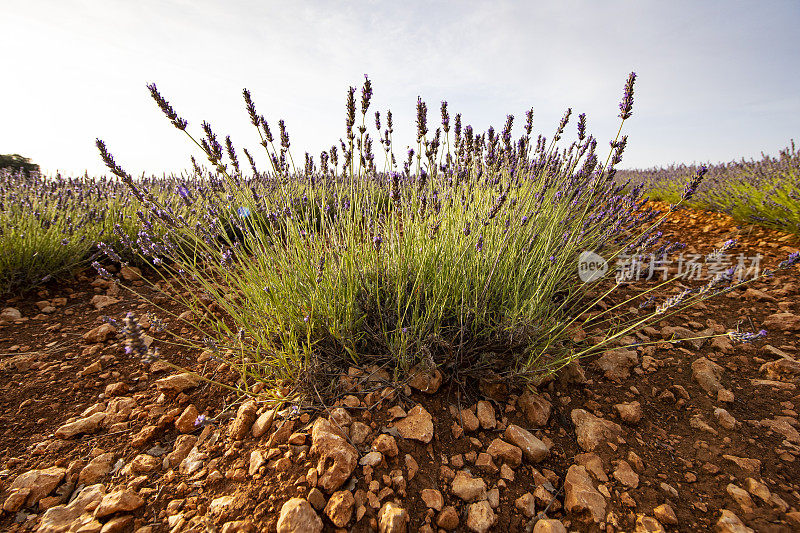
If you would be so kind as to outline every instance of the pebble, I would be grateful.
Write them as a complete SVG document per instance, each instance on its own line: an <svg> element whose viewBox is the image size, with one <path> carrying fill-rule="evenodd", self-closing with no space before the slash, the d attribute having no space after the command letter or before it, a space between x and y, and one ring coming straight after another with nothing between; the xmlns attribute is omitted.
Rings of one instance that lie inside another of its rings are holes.
<svg viewBox="0 0 800 533"><path fill-rule="evenodd" d="M434 428L432 418L429 412L419 403L409 411L406 417L393 423L393 426L396 427L401 437L420 441L427 444L433 439Z"/></svg>
<svg viewBox="0 0 800 533"><path fill-rule="evenodd" d="M323 527L323 523L321 519L308 501L304 499L295 497L288 500L282 505L277 525L277 533L321 533Z"/></svg>

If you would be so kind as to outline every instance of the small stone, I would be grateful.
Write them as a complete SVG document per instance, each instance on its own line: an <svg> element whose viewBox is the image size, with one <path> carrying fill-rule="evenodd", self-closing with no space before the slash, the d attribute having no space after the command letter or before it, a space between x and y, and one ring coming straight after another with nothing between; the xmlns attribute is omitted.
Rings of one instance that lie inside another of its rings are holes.
<svg viewBox="0 0 800 533"><path fill-rule="evenodd" d="M568 533L565 527L561 521L554 519L540 519L536 524L533 530L533 533Z"/></svg>
<svg viewBox="0 0 800 533"><path fill-rule="evenodd" d="M734 463L740 468L746 472L754 474L760 474L761 466L761 461L757 459L739 457L727 454L723 454L723 458Z"/></svg>
<svg viewBox="0 0 800 533"><path fill-rule="evenodd" d="M511 443L520 449L527 460L532 463L538 463L545 459L549 454L549 449L545 443L523 428L514 424L510 424L506 429L503 436Z"/></svg>
<svg viewBox="0 0 800 533"><path fill-rule="evenodd" d="M765 502L769 502L771 498L771 494L770 491L766 485L752 478L747 478L745 482L745 489L751 494L757 497Z"/></svg>
<svg viewBox="0 0 800 533"><path fill-rule="evenodd" d="M268 409L259 415L253 424L251 429L253 437L259 438L269 431L273 424L276 413L275 409Z"/></svg>
<svg viewBox="0 0 800 533"><path fill-rule="evenodd" d="M393 436L386 434L380 434L373 442L372 446L373 450L379 451L384 455L392 458L398 456L398 448L396 440Z"/></svg>
<svg viewBox="0 0 800 533"><path fill-rule="evenodd" d="M402 438L417 440L427 444L432 440L434 431L432 416L420 403L410 410L407 417L393 423L394 427L396 427Z"/></svg>
<svg viewBox="0 0 800 533"><path fill-rule="evenodd" d="M83 335L83 339L88 343L92 343L92 344L104 342L116 334L116 328L109 323L105 323L91 330Z"/></svg>
<svg viewBox="0 0 800 533"><path fill-rule="evenodd" d="M732 483L729 483L726 488L727 493L731 496L736 503L738 503L744 513L747 514L754 512L754 505L752 499L747 491Z"/></svg>
<svg viewBox="0 0 800 533"><path fill-rule="evenodd" d="M99 295L92 296L91 303L97 310L101 310L120 301L119 299L110 296L97 294Z"/></svg>
<svg viewBox="0 0 800 533"><path fill-rule="evenodd" d="M198 437L191 435L179 435L177 438L172 452L167 455L167 461L170 467L175 467L181 464L184 459L186 459L192 449L196 444L198 440Z"/></svg>
<svg viewBox="0 0 800 533"><path fill-rule="evenodd" d="M487 448L487 452L495 459L501 458L506 463L513 467L517 467L521 464L523 453L520 447L510 444L499 438L493 440Z"/></svg>
<svg viewBox="0 0 800 533"><path fill-rule="evenodd" d="M617 424L594 415L582 409L574 409L571 413L572 419L576 427L576 431L578 443L585 451L593 451L600 443L610 441L618 436L622 431L622 427Z"/></svg>
<svg viewBox="0 0 800 533"><path fill-rule="evenodd" d="M261 451L257 449L250 452L248 470L248 474L252 476L266 463L266 459Z"/></svg>
<svg viewBox="0 0 800 533"><path fill-rule="evenodd" d="M407 511L393 502L386 502L380 509L378 515L379 533L405 533L407 530L407 525L410 519Z"/></svg>
<svg viewBox="0 0 800 533"><path fill-rule="evenodd" d="M323 527L323 523L321 519L307 500L300 498L291 498L282 505L277 525L277 533L321 533Z"/></svg>
<svg viewBox="0 0 800 533"><path fill-rule="evenodd" d="M172 375L158 380L155 383L158 389L162 391L172 391L179 393L191 388L197 387L199 385L200 381L193 373L185 373Z"/></svg>
<svg viewBox="0 0 800 533"><path fill-rule="evenodd" d="M715 533L753 533L753 529L746 526L739 518L736 514L731 511L723 508L720 512L720 517L716 523L714 529Z"/></svg>
<svg viewBox="0 0 800 533"><path fill-rule="evenodd" d="M476 415L481 427L490 430L495 428L497 424L494 408L490 402L482 400L477 403L476 411Z"/></svg>
<svg viewBox="0 0 800 533"><path fill-rule="evenodd" d="M99 412L87 417L79 419L73 422L65 424L58 428L55 433L55 437L61 439L69 439L81 434L93 433L99 429L106 416L104 412Z"/></svg>
<svg viewBox="0 0 800 533"><path fill-rule="evenodd" d="M338 428L325 418L317 418L312 428L312 442L310 453L319 456L317 470L319 474L318 485L327 492L331 493L340 487L350 476L358 464L358 451L348 442Z"/></svg>
<svg viewBox="0 0 800 533"><path fill-rule="evenodd" d="M442 382L442 372L437 368L429 369L426 364L423 362L413 366L409 373L410 377L408 385L413 388L429 394L433 394L437 392Z"/></svg>
<svg viewBox="0 0 800 533"><path fill-rule="evenodd" d="M373 451L366 454L359 460L359 464L362 466L377 467L383 460L383 454L378 451Z"/></svg>
<svg viewBox="0 0 800 533"><path fill-rule="evenodd" d="M639 481L639 476L633 470L627 461L621 460L613 474L614 478L616 479L625 486L634 489L638 487Z"/></svg>
<svg viewBox="0 0 800 533"><path fill-rule="evenodd" d="M515 507L523 513L526 517L531 518L536 514L535 507L536 503L534 495L528 492L527 492L515 500Z"/></svg>
<svg viewBox="0 0 800 533"><path fill-rule="evenodd" d="M517 404L522 410L526 418L531 425L537 427L541 427L546 426L552 411L552 404L544 397L537 393L528 389L517 399Z"/></svg>
<svg viewBox="0 0 800 533"><path fill-rule="evenodd" d="M565 498L564 505L566 510L578 514L588 512L596 523L602 522L605 518L606 501L602 494L595 489L587 472L583 466L573 465L569 467L564 483Z"/></svg>
<svg viewBox="0 0 800 533"><path fill-rule="evenodd" d="M677 525L678 521L675 513L672 507L668 504L662 504L653 509L653 513L656 519L660 522L664 524L673 525Z"/></svg>
<svg viewBox="0 0 800 533"><path fill-rule="evenodd" d="M333 493L329 499L325 507L324 512L335 525L341 528L345 527L350 520L355 504L355 500L351 492L347 490L342 490Z"/></svg>
<svg viewBox="0 0 800 533"><path fill-rule="evenodd" d="M29 488L25 501L25 506L32 506L55 489L65 477L66 469L56 466L45 469L31 470L17 476L11 484L9 488L10 491L22 491Z"/></svg>
<svg viewBox="0 0 800 533"><path fill-rule="evenodd" d="M481 478L474 478L467 472L462 470L458 472L452 482L451 489L452 493L466 502L470 502L478 500L485 500L487 496L486 493L486 482Z"/></svg>
<svg viewBox="0 0 800 533"><path fill-rule="evenodd" d="M229 433L231 440L241 440L251 431L253 424L256 418L257 406L256 402L253 400L248 400L238 408L236 416L230 426Z"/></svg>
<svg viewBox="0 0 800 533"><path fill-rule="evenodd" d="M488 501L480 501L469 505L467 515L467 520L466 524L469 529L477 533L486 533L495 524L497 517Z"/></svg>
<svg viewBox="0 0 800 533"><path fill-rule="evenodd" d="M435 489L422 489L421 494L421 498L427 507L433 509L438 512L441 511L444 504L444 500L442 495L440 491Z"/></svg>
<svg viewBox="0 0 800 533"><path fill-rule="evenodd" d="M458 423L462 425L464 429L468 432L473 432L477 430L480 426L480 422L473 412L469 409L462 409L461 411L457 412L457 416L455 418Z"/></svg>
<svg viewBox="0 0 800 533"><path fill-rule="evenodd" d="M97 456L90 461L80 472L78 478L78 483L85 485L92 485L106 475L111 472L115 457L114 452L108 452Z"/></svg>
<svg viewBox="0 0 800 533"><path fill-rule="evenodd" d="M371 432L371 430L369 426L359 421L354 421L351 425L349 429L350 438L353 444L358 445L362 444L367 438Z"/></svg>
<svg viewBox="0 0 800 533"><path fill-rule="evenodd" d="M140 454L135 456L130 465L131 470L136 473L141 474L149 473L160 469L162 462L159 458L146 454Z"/></svg>
<svg viewBox="0 0 800 533"><path fill-rule="evenodd" d="M441 528L450 531L455 530L459 524L459 516L457 510L452 506L447 506L442 511L437 518L437 525Z"/></svg>
<svg viewBox="0 0 800 533"><path fill-rule="evenodd" d="M636 401L628 403L622 403L614 405L615 410L617 411L622 421L633 425L637 424L641 419L643 414L640 402Z"/></svg>
<svg viewBox="0 0 800 533"><path fill-rule="evenodd" d="M724 389L719 380L722 374L723 370L721 366L703 357L696 359L692 364L692 378L710 395L716 395L719 390Z"/></svg>
<svg viewBox="0 0 800 533"><path fill-rule="evenodd" d="M594 365L598 368L603 371L606 378L618 382L630 377L630 370L639 363L637 351L620 348L611 350L605 351L602 356L594 361Z"/></svg>
<svg viewBox="0 0 800 533"><path fill-rule="evenodd" d="M309 492L307 499L312 506L318 511L322 511L325 507L327 502L324 495L317 487L313 487Z"/></svg>
<svg viewBox="0 0 800 533"><path fill-rule="evenodd" d="M144 505L144 501L137 493L127 490L122 490L105 495L93 514L95 518L102 518L120 512L127 512L134 511Z"/></svg>
<svg viewBox="0 0 800 533"><path fill-rule="evenodd" d="M793 331L800 331L800 315L796 315L788 312L783 312L770 315L766 318L763 324L765 329L769 330L776 329L786 332Z"/></svg>
<svg viewBox="0 0 800 533"><path fill-rule="evenodd" d="M736 419L726 410L722 408L715 408L714 415L720 425L724 428L729 430L733 430L736 426Z"/></svg>
<svg viewBox="0 0 800 533"><path fill-rule="evenodd" d="M193 432L197 427L195 423L199 415L198 409L193 404L189 404L175 422L175 427L180 433L185 434Z"/></svg>
<svg viewBox="0 0 800 533"><path fill-rule="evenodd" d="M635 533L664 533L665 529L659 521L652 517L641 514L637 516Z"/></svg>

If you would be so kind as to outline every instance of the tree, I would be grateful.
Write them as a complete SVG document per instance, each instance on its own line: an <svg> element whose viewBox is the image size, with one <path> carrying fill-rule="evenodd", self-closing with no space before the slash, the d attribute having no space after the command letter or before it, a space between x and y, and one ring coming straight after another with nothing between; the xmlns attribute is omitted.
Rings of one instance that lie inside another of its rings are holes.
<svg viewBox="0 0 800 533"><path fill-rule="evenodd" d="M17 154L10 154L4 155L0 154L0 169L6 168L10 168L15 171L19 171L21 170L27 173L34 171L38 172L40 169L39 165L32 163L30 159Z"/></svg>

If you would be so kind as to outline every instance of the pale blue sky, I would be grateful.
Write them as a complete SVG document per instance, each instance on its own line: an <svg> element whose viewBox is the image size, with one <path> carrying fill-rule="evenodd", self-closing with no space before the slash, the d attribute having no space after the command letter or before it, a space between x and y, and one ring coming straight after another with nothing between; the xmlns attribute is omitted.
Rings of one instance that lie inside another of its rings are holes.
<svg viewBox="0 0 800 533"><path fill-rule="evenodd" d="M0 21L4 76L0 86L0 153L19 153L39 163L45 172L106 174L93 142L96 137L104 139L120 165L133 174L170 172L189 167L189 155L203 155L162 116L144 85L153 81L200 138L200 122L208 120L221 138L230 133L237 147L247 146L265 170L269 166L245 110L240 91L246 86L277 136L277 119L286 120L295 162L302 165L305 150L316 157L344 136L345 98L349 85L360 87L367 72L375 91L368 121L374 138L374 110L393 111L395 152L399 161L415 135L415 106L418 94L428 103L430 130L440 122L440 100L448 99L451 115L461 111L464 122L483 132L490 124L500 130L508 113L515 115L514 138L521 133L526 109L535 108L534 129L550 137L565 108L587 113L589 129L605 147L618 126L618 104L627 73L637 71L634 114L624 127L630 138L622 168L758 157L761 151L775 154L793 138L800 140L800 1L601 1L499 2L373 1L321 2L172 0L5 0ZM574 122L565 141L574 137Z"/></svg>

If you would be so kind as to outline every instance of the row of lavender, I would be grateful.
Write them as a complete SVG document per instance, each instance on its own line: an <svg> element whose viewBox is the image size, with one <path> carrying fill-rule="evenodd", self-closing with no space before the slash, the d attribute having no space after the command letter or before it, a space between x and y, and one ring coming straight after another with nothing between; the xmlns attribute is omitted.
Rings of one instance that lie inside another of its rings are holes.
<svg viewBox="0 0 800 533"><path fill-rule="evenodd" d="M660 303L641 292L641 307L622 305L600 314L586 314L587 308L618 289L613 280L598 293L596 284L577 281L578 256L592 250L611 260L620 253L665 255L680 245L663 241L658 227L666 215L646 209L641 186L625 187L614 181L628 138L618 134L604 160L596 151L598 142L586 132L586 115L578 115L576 139L566 146L559 145L573 113L568 109L551 138L532 135L533 111L528 111L522 136L512 139L513 116L508 116L503 130L478 134L457 115L451 121L446 101L441 104L441 126L429 132L426 103L417 101L417 143L399 167L393 150L391 113L371 115L385 156L380 173L366 119L373 90L367 78L361 91L360 125L356 125L356 87L346 94L345 139L319 155L319 167L307 153L303 170L294 167L286 125L279 120L279 138L274 138L266 118L258 113L249 92L244 90L245 107L267 155L268 173L258 168L257 158L245 149L247 172L229 136L221 143L209 123L202 123L203 138L192 137L187 123L151 84L149 92L172 124L191 139L211 165L209 173L192 158L193 174L185 179L135 180L118 164L103 141L96 141L101 156L117 180L62 180L47 190L47 180L8 186L3 207L4 245L12 231L45 232L52 243L86 254L93 250L86 241L99 240L97 247L109 260L127 264L135 255L177 290L167 293L192 311L193 318L171 317L192 332L175 341L208 350L242 374L241 388L248 390L256 381L279 382L319 394L339 371L354 363L387 362L398 371L420 363L463 375L485 375L489 370L532 379L606 347L628 334L738 285L733 271L726 271L699 288L679 290ZM149 360L159 355L142 343L132 314L121 327L129 338L129 351ZM602 329L603 340L588 346L571 342L576 327ZM631 115L635 74L630 74L620 104L621 129ZM707 170L700 168L685 186L672 210L693 198ZM731 334L732 338L749 341L764 334ZM780 268L792 268L800 259L795 253ZM92 263L101 275L110 276L99 260ZM41 217L25 216L33 208Z"/></svg>
<svg viewBox="0 0 800 533"><path fill-rule="evenodd" d="M708 166L707 178L690 203L690 207L727 213L740 222L757 224L791 233L800 233L800 153L792 139L790 145L780 151L777 157L763 154L760 160L742 160ZM673 202L680 197L681 189L686 178L697 172L698 165L681 165L641 170L619 170L617 179L645 185L646 193L652 198Z"/></svg>

